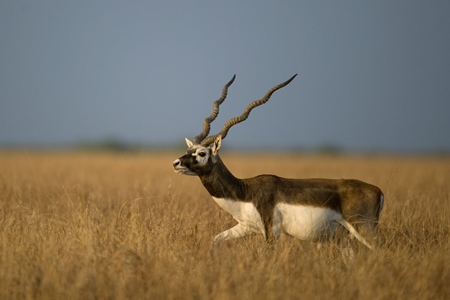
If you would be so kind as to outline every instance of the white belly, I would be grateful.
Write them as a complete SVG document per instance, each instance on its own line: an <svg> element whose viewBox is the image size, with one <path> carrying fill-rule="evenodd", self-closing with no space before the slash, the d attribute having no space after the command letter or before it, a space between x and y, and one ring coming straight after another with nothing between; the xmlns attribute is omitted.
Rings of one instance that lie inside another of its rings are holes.
<svg viewBox="0 0 450 300"><path fill-rule="evenodd" d="M223 209L229 213L241 224L251 229L255 232L261 233L265 234L263 224L260 215L255 206L251 203L247 202L235 201L227 199L221 198L212 197L219 206Z"/></svg>
<svg viewBox="0 0 450 300"><path fill-rule="evenodd" d="M280 203L276 205L274 215L274 227L279 227L281 231L299 239L306 240L313 240L329 236L333 234L339 226L336 221L343 217L337 212L331 209L325 208Z"/></svg>
<svg viewBox="0 0 450 300"><path fill-rule="evenodd" d="M278 203L275 208L273 222L273 228L275 236L282 232L303 240L314 240L330 236L335 232L339 225L336 221L342 218L340 214L332 209L309 206L287 204L285 203ZM259 213L253 203L237 201L221 198L212 197L219 206L230 214L241 224L256 233L261 233L265 236L265 230Z"/></svg>

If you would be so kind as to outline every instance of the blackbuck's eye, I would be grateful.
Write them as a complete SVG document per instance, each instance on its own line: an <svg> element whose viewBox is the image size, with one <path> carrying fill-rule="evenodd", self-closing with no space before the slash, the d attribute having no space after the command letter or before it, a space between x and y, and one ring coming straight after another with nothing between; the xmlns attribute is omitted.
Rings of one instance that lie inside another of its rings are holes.
<svg viewBox="0 0 450 300"><path fill-rule="evenodd" d="M201 157L205 157L206 155L206 153L205 152L201 152L197 154Z"/></svg>

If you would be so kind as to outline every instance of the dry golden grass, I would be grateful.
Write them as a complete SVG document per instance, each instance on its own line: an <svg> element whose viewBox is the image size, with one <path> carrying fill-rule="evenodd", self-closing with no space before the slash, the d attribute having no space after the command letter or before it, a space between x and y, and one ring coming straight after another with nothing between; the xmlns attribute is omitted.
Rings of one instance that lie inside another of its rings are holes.
<svg viewBox="0 0 450 300"><path fill-rule="evenodd" d="M450 158L441 158L287 155L258 155L222 153L222 159L236 176L248 177L263 173L272 173L286 177L304 177L357 178L380 186L386 195L386 200L373 253L357 246L353 261L344 257L335 242L326 243L319 249L313 244L283 236L274 247L267 247L261 235L225 242L215 249L210 246L214 235L232 226L236 222L211 200L198 178L176 175L171 168L172 161L182 154L144 153L140 154L21 152L5 152L0 153L0 299L254 299L450 299Z"/></svg>

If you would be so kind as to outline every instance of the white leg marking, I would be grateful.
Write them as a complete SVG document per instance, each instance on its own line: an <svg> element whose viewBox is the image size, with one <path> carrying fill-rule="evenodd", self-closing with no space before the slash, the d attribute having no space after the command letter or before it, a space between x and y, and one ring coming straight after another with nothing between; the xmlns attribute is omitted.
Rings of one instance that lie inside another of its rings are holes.
<svg viewBox="0 0 450 300"><path fill-rule="evenodd" d="M338 219L335 221L337 222L347 229L355 238L371 250L373 250L373 248L356 230L353 226L344 219L342 218Z"/></svg>
<svg viewBox="0 0 450 300"><path fill-rule="evenodd" d="M219 243L220 241L234 238L238 238L247 235L255 233L261 233L265 236L265 229L259 213L256 208L252 203L246 202L236 201L229 199L212 197L218 205L233 216L235 220L237 220L239 224L232 228L217 235L215 239L215 244Z"/></svg>
<svg viewBox="0 0 450 300"><path fill-rule="evenodd" d="M221 241L232 239L243 237L249 235L255 234L255 231L251 228L240 223L235 226L227 230L222 232L215 236L214 240L214 244L215 246L219 245Z"/></svg>

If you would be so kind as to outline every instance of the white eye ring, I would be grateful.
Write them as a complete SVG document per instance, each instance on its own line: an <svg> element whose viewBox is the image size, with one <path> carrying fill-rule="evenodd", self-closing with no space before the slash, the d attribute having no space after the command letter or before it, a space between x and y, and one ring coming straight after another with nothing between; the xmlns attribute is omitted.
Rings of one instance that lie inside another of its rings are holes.
<svg viewBox="0 0 450 300"><path fill-rule="evenodd" d="M205 152L201 152L197 154L201 157L205 157L206 155L206 153Z"/></svg>

